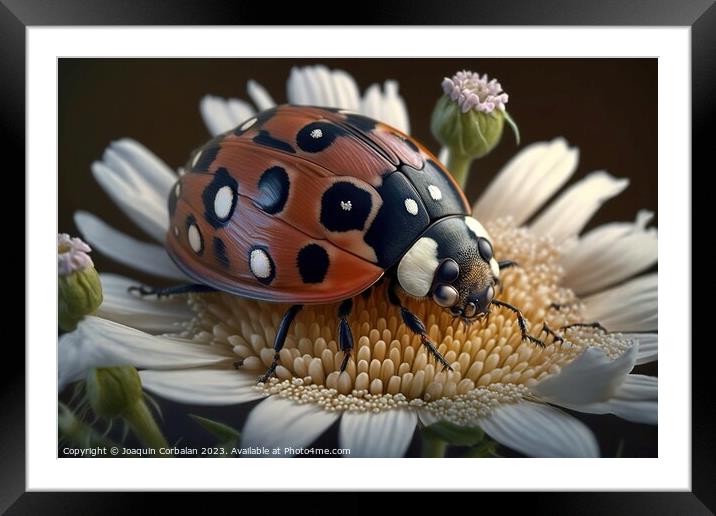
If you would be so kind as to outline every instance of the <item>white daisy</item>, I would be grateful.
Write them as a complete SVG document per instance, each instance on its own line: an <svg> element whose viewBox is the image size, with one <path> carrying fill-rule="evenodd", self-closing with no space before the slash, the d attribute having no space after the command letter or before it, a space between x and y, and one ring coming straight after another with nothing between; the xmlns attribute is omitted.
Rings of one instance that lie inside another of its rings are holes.
<svg viewBox="0 0 716 516"><path fill-rule="evenodd" d="M657 423L657 379L630 373L635 365L657 359L657 279L655 273L628 279L657 263L656 231L646 227L651 214L641 211L633 223L612 223L581 234L586 223L603 203L620 193L628 183L598 171L575 183L533 218L577 169L578 152L561 139L529 145L508 163L475 205L474 212L493 235L496 255L517 260L522 267L504 271L502 298L523 308L535 336L546 321L552 327L580 321L599 321L613 333L606 334L595 328L567 329L564 343L543 332L544 351L522 342L514 319L496 308L486 323L478 322L467 328L428 302L410 301L410 308L425 319L427 329L455 372L439 372L378 291L368 299L358 298L351 322L356 343L353 359L344 375L337 372L342 356L335 344L335 307L306 307L297 318L282 351L276 379L258 387L255 382L274 356L271 345L284 306L252 301L221 293L158 300L137 298L126 290L137 281L103 273L104 301L96 316L86 318L75 331L60 338L59 388L81 378L89 368L129 364L139 367L144 389L174 401L210 405L235 404L265 398L251 412L242 431L242 445L305 447L339 420L339 446L351 449L351 456L403 456L417 426L444 420L483 428L494 440L529 456L588 457L600 454L591 430L558 407L593 413L612 413L631 421ZM122 234L87 212L75 214L80 231L96 250L138 270L180 282L186 281L161 247L169 221L165 201L177 175L136 141L121 140L110 145L101 161L92 165L94 176L122 210L159 243L143 243ZM384 92L375 84L361 96L354 80L344 72L319 66L293 69L287 85L290 103L332 106L359 111L407 130L408 117L395 83L387 81ZM242 100L205 97L200 106L205 121L213 135L228 130L254 115L254 108ZM248 93L259 110L274 103L261 85L251 82Z"/></svg>

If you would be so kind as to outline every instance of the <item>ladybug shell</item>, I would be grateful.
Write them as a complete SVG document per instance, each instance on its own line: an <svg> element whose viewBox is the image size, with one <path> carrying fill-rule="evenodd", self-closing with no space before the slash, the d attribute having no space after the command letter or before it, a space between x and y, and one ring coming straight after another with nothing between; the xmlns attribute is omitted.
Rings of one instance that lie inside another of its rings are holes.
<svg viewBox="0 0 716 516"><path fill-rule="evenodd" d="M327 303L350 298L371 286L398 260L433 222L446 216L470 214L469 205L458 185L430 152L400 131L364 116L324 108L284 105L260 113L231 131L218 136L196 151L169 195L170 229L167 236L167 250L174 261L193 281L246 297L286 303Z"/></svg>

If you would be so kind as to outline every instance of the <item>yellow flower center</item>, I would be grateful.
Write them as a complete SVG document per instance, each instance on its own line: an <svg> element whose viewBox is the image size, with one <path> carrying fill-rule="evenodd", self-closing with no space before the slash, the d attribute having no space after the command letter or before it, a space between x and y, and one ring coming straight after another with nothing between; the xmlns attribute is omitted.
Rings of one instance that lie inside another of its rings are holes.
<svg viewBox="0 0 716 516"><path fill-rule="evenodd" d="M562 275L557 251L548 239L536 236L503 220L488 225L497 258L515 260L520 266L502 271L497 298L519 308L528 321L529 333L545 342L544 348L522 339L516 316L507 309L493 305L489 316L467 325L430 300L403 297L406 306L423 320L430 337L454 370L442 371L421 343L403 324L398 308L388 303L385 285L376 286L369 297L357 296L349 319L355 342L351 360L342 374L340 368L344 356L337 343L338 304L305 307L298 315L288 334L274 379L256 388L301 402L316 403L329 410L377 410L410 404L437 412L457 422L486 413L495 403L514 402L529 395L529 386L560 370L590 346L598 346L614 357L619 356L630 344L618 334L606 334L595 328L571 328L562 333L563 342L544 329L545 322L553 331L565 325L584 321L583 307L571 291L558 285ZM238 357L239 368L256 374L257 378L272 364L273 342L279 321L288 306L254 301L223 293L191 295L190 304L198 314L182 335L210 345L231 346Z"/></svg>

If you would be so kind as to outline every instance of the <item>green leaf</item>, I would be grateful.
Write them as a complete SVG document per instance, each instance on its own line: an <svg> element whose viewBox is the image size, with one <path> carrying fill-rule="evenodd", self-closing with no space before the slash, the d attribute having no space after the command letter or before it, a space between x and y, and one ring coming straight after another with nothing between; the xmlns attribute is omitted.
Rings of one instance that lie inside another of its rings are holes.
<svg viewBox="0 0 716 516"><path fill-rule="evenodd" d="M223 444L237 441L240 436L240 432L233 428L225 424L200 416L192 414L188 415L207 431L217 438L217 441L223 445Z"/></svg>
<svg viewBox="0 0 716 516"><path fill-rule="evenodd" d="M483 441L485 435L483 430L478 427L468 427L460 426L450 422L444 421L440 421L425 428L424 432L428 438L439 439L444 441L452 445L461 446L474 446Z"/></svg>

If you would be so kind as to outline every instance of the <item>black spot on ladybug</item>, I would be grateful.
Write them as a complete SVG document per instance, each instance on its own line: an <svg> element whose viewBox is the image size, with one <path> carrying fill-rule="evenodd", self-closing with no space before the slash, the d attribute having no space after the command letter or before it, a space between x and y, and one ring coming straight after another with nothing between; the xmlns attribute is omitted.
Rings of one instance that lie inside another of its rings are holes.
<svg viewBox="0 0 716 516"><path fill-rule="evenodd" d="M291 153L295 153L295 149L288 143L282 140L277 139L271 136L268 131L264 130L260 130L258 134L253 138L253 141L258 144L277 149L286 152Z"/></svg>
<svg viewBox="0 0 716 516"><path fill-rule="evenodd" d="M286 171L283 167L275 166L266 170L262 175L258 183L259 195L256 201L262 210L270 214L275 214L282 211L288 198L290 183L289 177Z"/></svg>
<svg viewBox="0 0 716 516"><path fill-rule="evenodd" d="M346 133L343 129L331 123L318 121L310 123L297 132L296 141L299 148L305 152L314 153L322 151L331 145L335 141L337 137Z"/></svg>
<svg viewBox="0 0 716 516"><path fill-rule="evenodd" d="M480 237L477 243L479 253L483 260L489 262L493 257L493 251L492 247L490 243L487 239Z"/></svg>
<svg viewBox="0 0 716 516"><path fill-rule="evenodd" d="M231 218L235 210L238 198L238 184L225 167L221 167L216 172L212 180L203 191L202 196L204 208L204 215L207 221L215 228L225 225Z"/></svg>
<svg viewBox="0 0 716 516"><path fill-rule="evenodd" d="M419 149L413 141L409 138L407 138L397 133L393 133L396 138L397 138L404 143L413 151L417 153L420 153Z"/></svg>
<svg viewBox="0 0 716 516"><path fill-rule="evenodd" d="M324 280L329 266L329 257L327 252L324 248L317 244L309 244L301 249L297 256L297 263L300 274L304 283L313 284L320 283Z"/></svg>
<svg viewBox="0 0 716 516"><path fill-rule="evenodd" d="M363 230L372 207L371 194L347 181L341 181L335 183L323 193L321 201L320 221L329 231L340 232L354 230Z"/></svg>
<svg viewBox="0 0 716 516"><path fill-rule="evenodd" d="M211 144L200 149L192 160L191 171L196 172L207 172L209 168L216 158L221 147L217 144Z"/></svg>
<svg viewBox="0 0 716 516"><path fill-rule="evenodd" d="M425 206L416 190L402 173L396 172L383 177L383 184L377 189L383 200L383 203L375 219L366 233L364 238L365 242L373 248L378 259L378 264L384 268L388 268L396 263L399 258L405 253L430 223L430 219Z"/></svg>
<svg viewBox="0 0 716 516"><path fill-rule="evenodd" d="M375 120L365 116L356 114L346 114L346 123L351 126L363 132L367 133L375 129L378 122Z"/></svg>
<svg viewBox="0 0 716 516"><path fill-rule="evenodd" d="M213 242L213 247L215 256L217 260L220 264L226 268L228 268L230 264L228 256L226 252L226 247L223 241L219 237L214 237Z"/></svg>
<svg viewBox="0 0 716 516"><path fill-rule="evenodd" d="M426 160L422 171L405 164L400 166L400 170L408 178L419 194L429 214L432 221L450 215L469 214L470 208L464 202L461 192L447 176L448 172L432 160Z"/></svg>
<svg viewBox="0 0 716 516"><path fill-rule="evenodd" d="M186 219L185 227L188 241L191 248L197 255L203 255L204 245L203 237L196 222L196 218L192 215L188 215Z"/></svg>
<svg viewBox="0 0 716 516"><path fill-rule="evenodd" d="M251 272L260 283L267 285L271 283L275 278L276 270L274 262L268 250L265 246L252 246L249 251L248 258Z"/></svg>

